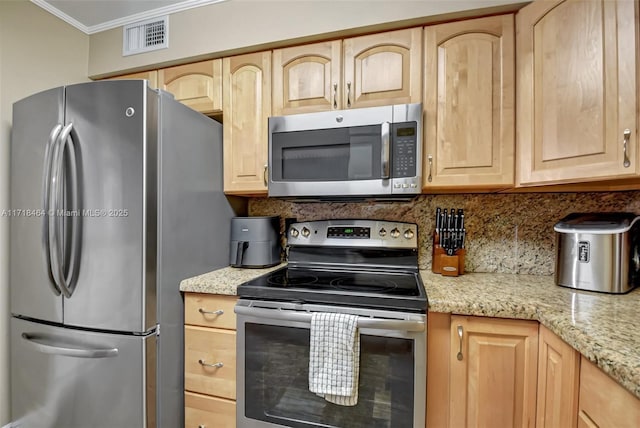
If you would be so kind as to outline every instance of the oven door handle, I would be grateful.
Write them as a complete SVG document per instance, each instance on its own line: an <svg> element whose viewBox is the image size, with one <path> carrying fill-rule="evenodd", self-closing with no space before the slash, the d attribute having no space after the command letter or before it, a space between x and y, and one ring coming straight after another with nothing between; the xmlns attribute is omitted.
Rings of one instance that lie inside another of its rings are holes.
<svg viewBox="0 0 640 428"><path fill-rule="evenodd" d="M304 323L311 324L312 313L307 312L301 312L292 310L272 309L267 309L243 306L235 306L234 312L239 315L250 316L269 319ZM420 332L425 330L425 322L416 320L398 320L364 317L358 317L358 328L365 329L389 330L396 331Z"/></svg>

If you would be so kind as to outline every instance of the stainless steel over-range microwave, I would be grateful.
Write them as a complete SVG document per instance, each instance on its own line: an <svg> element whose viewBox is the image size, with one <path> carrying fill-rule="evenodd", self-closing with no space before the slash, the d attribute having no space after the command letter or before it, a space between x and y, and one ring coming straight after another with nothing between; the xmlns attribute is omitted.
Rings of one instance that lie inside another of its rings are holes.
<svg viewBox="0 0 640 428"><path fill-rule="evenodd" d="M302 114L269 118L268 195L272 197L312 198L379 197L411 196L421 193L422 119L422 103L408 104Z"/></svg>

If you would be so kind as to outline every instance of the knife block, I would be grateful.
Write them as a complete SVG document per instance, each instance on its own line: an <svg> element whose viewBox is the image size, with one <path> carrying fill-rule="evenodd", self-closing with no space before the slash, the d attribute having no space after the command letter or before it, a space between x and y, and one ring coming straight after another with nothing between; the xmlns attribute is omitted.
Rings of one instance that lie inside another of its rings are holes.
<svg viewBox="0 0 640 428"><path fill-rule="evenodd" d="M432 272L444 275L445 276L456 276L464 274L464 267L466 250L463 248L457 249L453 255L447 255L445 249L440 246L440 238L438 234L434 232L433 238L432 261Z"/></svg>

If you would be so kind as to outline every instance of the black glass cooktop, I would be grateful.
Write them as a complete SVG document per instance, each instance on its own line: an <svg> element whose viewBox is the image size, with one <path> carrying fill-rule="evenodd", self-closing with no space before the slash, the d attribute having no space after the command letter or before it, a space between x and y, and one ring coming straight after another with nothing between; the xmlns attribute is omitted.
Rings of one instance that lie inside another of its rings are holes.
<svg viewBox="0 0 640 428"><path fill-rule="evenodd" d="M388 309L405 310L416 312L426 312L427 300L423 285L417 273L413 272L365 271L350 271L285 267L240 285L237 290L239 297L269 300L297 301L305 303L320 303Z"/></svg>

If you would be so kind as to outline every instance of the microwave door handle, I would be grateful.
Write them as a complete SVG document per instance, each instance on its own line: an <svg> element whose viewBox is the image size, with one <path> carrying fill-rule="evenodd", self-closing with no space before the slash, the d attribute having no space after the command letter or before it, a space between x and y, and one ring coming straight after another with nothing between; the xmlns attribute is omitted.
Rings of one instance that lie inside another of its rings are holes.
<svg viewBox="0 0 640 428"><path fill-rule="evenodd" d="M383 122L381 128L381 163L382 179L390 179L390 122Z"/></svg>

